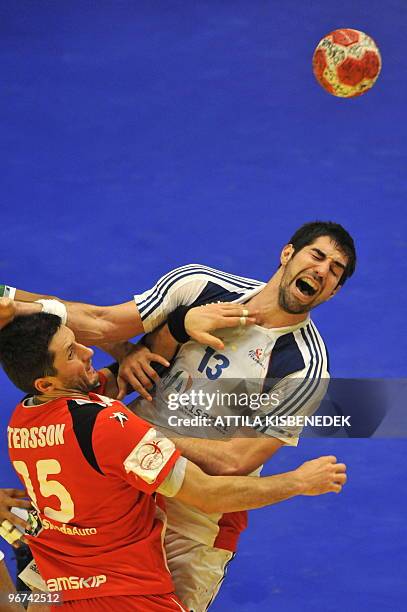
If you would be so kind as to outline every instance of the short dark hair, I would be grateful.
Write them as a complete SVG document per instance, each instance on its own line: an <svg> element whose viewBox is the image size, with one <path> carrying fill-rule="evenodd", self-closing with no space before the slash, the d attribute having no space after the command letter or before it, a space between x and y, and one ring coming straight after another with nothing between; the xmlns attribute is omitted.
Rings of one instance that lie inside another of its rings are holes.
<svg viewBox="0 0 407 612"><path fill-rule="evenodd" d="M56 375L56 370L53 364L55 355L49 349L49 344L61 325L61 319L55 315L44 313L38 313L33 315L23 316L18 316L0 331L0 362L6 374L17 387L29 394L37 394L34 384L35 380L42 377Z"/></svg>
<svg viewBox="0 0 407 612"><path fill-rule="evenodd" d="M355 270L356 264L356 251L353 239L349 233L339 224L328 221L315 221L304 224L300 227L289 240L288 243L293 245L294 249L294 254L306 246L311 245L318 237L327 236L336 243L337 247L347 256L348 262L339 282L340 286L344 284L347 278L351 277Z"/></svg>

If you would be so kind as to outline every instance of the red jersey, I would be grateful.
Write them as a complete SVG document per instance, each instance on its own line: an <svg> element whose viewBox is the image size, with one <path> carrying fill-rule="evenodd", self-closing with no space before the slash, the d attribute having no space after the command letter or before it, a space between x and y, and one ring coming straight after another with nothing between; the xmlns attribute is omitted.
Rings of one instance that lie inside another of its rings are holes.
<svg viewBox="0 0 407 612"><path fill-rule="evenodd" d="M62 398L34 406L27 399L18 405L11 418L8 429L9 455L39 514L41 532L35 537L29 537L29 543L41 574L51 592L61 591L65 601L114 595L147 595L173 592L173 584L167 568L162 543L165 515L157 505L153 494L169 473L179 456L172 442L159 434L153 427L130 412L122 403L91 392L88 398Z"/></svg>

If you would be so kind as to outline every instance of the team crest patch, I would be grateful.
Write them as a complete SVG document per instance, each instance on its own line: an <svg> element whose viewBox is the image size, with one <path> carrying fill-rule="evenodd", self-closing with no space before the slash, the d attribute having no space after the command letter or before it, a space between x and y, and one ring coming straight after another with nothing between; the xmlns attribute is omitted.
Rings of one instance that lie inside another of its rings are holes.
<svg viewBox="0 0 407 612"><path fill-rule="evenodd" d="M154 428L150 428L142 439L124 461L124 466L127 473L132 472L149 484L154 483L163 468L171 457L175 449L173 442L159 434Z"/></svg>
<svg viewBox="0 0 407 612"><path fill-rule="evenodd" d="M256 348L258 349L253 349L249 351L249 355L257 364L262 365L262 360L264 356L264 352L262 348Z"/></svg>

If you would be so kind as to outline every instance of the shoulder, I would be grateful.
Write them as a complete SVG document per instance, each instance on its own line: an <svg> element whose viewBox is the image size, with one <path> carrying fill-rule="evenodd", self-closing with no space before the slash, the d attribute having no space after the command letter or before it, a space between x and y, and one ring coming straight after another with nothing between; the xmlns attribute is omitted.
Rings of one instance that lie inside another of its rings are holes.
<svg viewBox="0 0 407 612"><path fill-rule="evenodd" d="M173 270L161 277L154 287L143 293L134 297L138 309L143 320L156 310L161 308L167 303L172 301L174 307L181 304L186 305L197 305L217 301L244 301L250 297L254 290L259 290L264 286L263 282L225 272L200 264L189 264Z"/></svg>
<svg viewBox="0 0 407 612"><path fill-rule="evenodd" d="M284 334L278 338L274 347L267 377L275 379L281 379L297 372L302 374L305 378L325 376L329 373L329 362L328 353L324 342L316 327L310 319L306 324L295 331Z"/></svg>

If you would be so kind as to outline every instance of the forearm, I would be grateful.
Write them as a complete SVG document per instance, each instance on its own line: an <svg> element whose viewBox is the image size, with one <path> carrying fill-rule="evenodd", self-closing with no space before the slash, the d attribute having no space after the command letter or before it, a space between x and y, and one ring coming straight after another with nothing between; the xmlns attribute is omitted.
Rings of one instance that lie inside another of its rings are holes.
<svg viewBox="0 0 407 612"><path fill-rule="evenodd" d="M246 431L242 428L240 436L235 436L227 440L212 440L183 437L172 438L174 442L183 455L195 463L208 474L217 475L229 475L240 476L250 474L273 456L283 445L282 441L271 436L256 435L254 431Z"/></svg>
<svg viewBox="0 0 407 612"><path fill-rule="evenodd" d="M113 306L100 306L59 300L67 307L67 325L73 330L78 341L87 345L101 345L122 342L144 332L144 328L137 307L133 301ZM14 311L12 316L33 314L42 311L42 305L31 301L13 301L13 307ZM20 292L25 297L29 296L33 298L42 297L28 292Z"/></svg>
<svg viewBox="0 0 407 612"><path fill-rule="evenodd" d="M14 299L18 301L27 302L34 302L40 299L58 299L59 301L63 301L61 299L56 297L43 294L34 293L19 289L16 289ZM69 302L64 302L67 303Z"/></svg>
<svg viewBox="0 0 407 612"><path fill-rule="evenodd" d="M269 477L261 478L246 476L235 477L223 476L213 476L217 481L210 491L204 493L207 497L205 503L209 508L208 512L231 512L254 509L280 502L295 496L301 494L302 490L301 483L293 471Z"/></svg>
<svg viewBox="0 0 407 612"><path fill-rule="evenodd" d="M113 357L117 362L120 362L131 353L134 349L136 345L128 341L122 341L124 342L110 343L100 343L96 346L102 350Z"/></svg>
<svg viewBox="0 0 407 612"><path fill-rule="evenodd" d="M211 440L185 437L181 436L175 437L169 435L181 454L201 468L206 474L213 475L229 475L236 474L236 466L233 458L230 453L228 455L228 441Z"/></svg>
<svg viewBox="0 0 407 612"><path fill-rule="evenodd" d="M156 353L161 355L169 361L171 361L175 354L179 345L170 332L167 324L161 326L157 329L143 337L143 343L152 353Z"/></svg>
<svg viewBox="0 0 407 612"><path fill-rule="evenodd" d="M180 501L196 507L207 514L220 512L225 513L253 509L277 503L303 493L304 489L302 480L295 471L264 478L245 476L236 477L228 476L208 476L192 464L188 463L184 483L177 497Z"/></svg>

